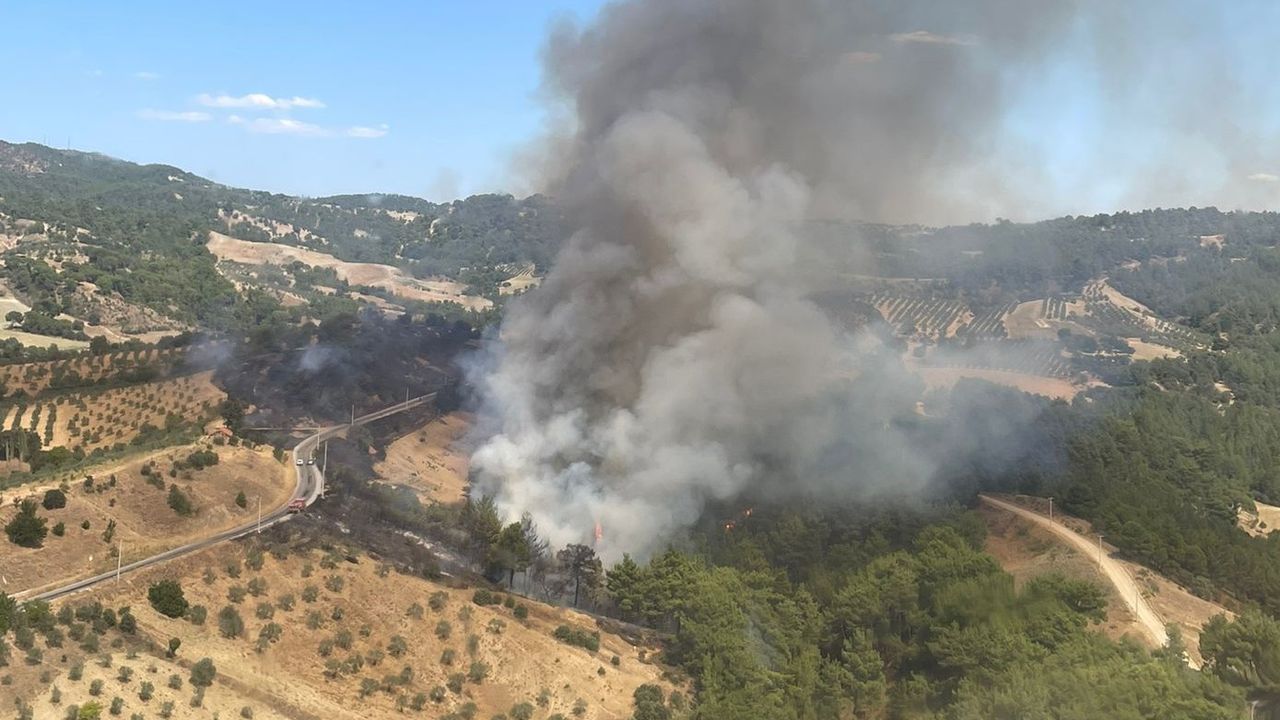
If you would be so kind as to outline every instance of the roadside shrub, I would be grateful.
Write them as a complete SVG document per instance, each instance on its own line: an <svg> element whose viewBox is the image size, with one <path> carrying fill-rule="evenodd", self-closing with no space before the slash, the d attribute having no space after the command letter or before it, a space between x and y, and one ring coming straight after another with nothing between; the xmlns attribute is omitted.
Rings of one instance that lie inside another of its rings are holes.
<svg viewBox="0 0 1280 720"><path fill-rule="evenodd" d="M171 674L168 679L167 684L168 688L176 690L181 689L183 682L181 677L176 674Z"/></svg>
<svg viewBox="0 0 1280 720"><path fill-rule="evenodd" d="M499 604L501 600L500 596L484 588L481 588L474 591L472 599L473 603L480 606L487 606Z"/></svg>
<svg viewBox="0 0 1280 720"><path fill-rule="evenodd" d="M243 706L240 711L240 716L248 720L252 720L254 716L254 712L250 706Z"/></svg>
<svg viewBox="0 0 1280 720"><path fill-rule="evenodd" d="M530 702L521 702L513 706L509 712L509 717L513 720L531 720L533 716L535 708Z"/></svg>
<svg viewBox="0 0 1280 720"><path fill-rule="evenodd" d="M96 697L101 695L104 683L101 679L96 679L91 682L88 690L90 695Z"/></svg>
<svg viewBox="0 0 1280 720"><path fill-rule="evenodd" d="M270 603L264 602L258 604L255 614L258 619L267 620L273 617L275 610L275 606Z"/></svg>
<svg viewBox="0 0 1280 720"><path fill-rule="evenodd" d="M444 666L451 666L455 662L456 656L456 651L450 647L443 650L440 659L440 664Z"/></svg>
<svg viewBox="0 0 1280 720"><path fill-rule="evenodd" d="M516 602L515 597L509 594L504 596L503 601L503 606L508 609L514 609Z"/></svg>
<svg viewBox="0 0 1280 720"><path fill-rule="evenodd" d="M113 697L109 707L109 711L111 715L119 715L123 712L124 703L123 699L117 696Z"/></svg>
<svg viewBox="0 0 1280 720"><path fill-rule="evenodd" d="M451 625L448 621L440 620L437 624L435 630L436 637L442 640L445 640L449 638L451 634Z"/></svg>
<svg viewBox="0 0 1280 720"><path fill-rule="evenodd" d="M233 585L228 590L227 597L230 602L238 604L242 602L246 595L246 591L244 587L239 585Z"/></svg>
<svg viewBox="0 0 1280 720"><path fill-rule="evenodd" d="M127 683L131 681L133 674L132 668L125 666L121 666L118 671L117 679L122 683Z"/></svg>
<svg viewBox="0 0 1280 720"><path fill-rule="evenodd" d="M471 662L467 675L468 679L475 684L480 684L486 679L489 673L489 667L486 663L479 661Z"/></svg>
<svg viewBox="0 0 1280 720"><path fill-rule="evenodd" d="M406 611L406 616L407 616L413 619L422 619L424 616L424 609L421 604L414 602L416 603L411 604Z"/></svg>
<svg viewBox="0 0 1280 720"><path fill-rule="evenodd" d="M446 683L447 688L452 692L456 694L461 692L466 680L466 674L460 673L453 673L448 676Z"/></svg>
<svg viewBox="0 0 1280 720"><path fill-rule="evenodd" d="M188 613L188 618L191 623L195 625L202 625L205 623L207 616L207 609L201 605L196 605L191 607Z"/></svg>
<svg viewBox="0 0 1280 720"><path fill-rule="evenodd" d="M138 692L139 699L145 702L149 701L154 695L154 685L149 681L145 681L140 684L139 693Z"/></svg>
<svg viewBox="0 0 1280 720"><path fill-rule="evenodd" d="M244 492L241 489L237 494L234 500L235 504L240 508L243 509L247 507L247 498Z"/></svg>
<svg viewBox="0 0 1280 720"><path fill-rule="evenodd" d="M502 620L498 618L492 618L487 625L487 629L490 633L500 635L504 631L506 623Z"/></svg>
<svg viewBox="0 0 1280 720"><path fill-rule="evenodd" d="M301 593L301 598L304 602L311 603L315 602L318 599L319 589L316 585L306 585Z"/></svg>
<svg viewBox="0 0 1280 720"><path fill-rule="evenodd" d="M291 611L295 605L295 597L291 594L284 594L277 599L276 604L278 608L284 611Z"/></svg>
<svg viewBox="0 0 1280 720"><path fill-rule="evenodd" d="M441 611L447 603L448 595L445 591L436 591L428 598L428 605L432 611L437 612Z"/></svg>
<svg viewBox="0 0 1280 720"><path fill-rule="evenodd" d="M156 611L170 618L178 618L187 613L189 605L181 586L177 581L169 579L156 582L150 586L148 592L148 601Z"/></svg>
<svg viewBox="0 0 1280 720"><path fill-rule="evenodd" d="M330 575L325 580L324 584L326 589L334 593L341 593L345 585L345 581L343 577L339 575Z"/></svg>

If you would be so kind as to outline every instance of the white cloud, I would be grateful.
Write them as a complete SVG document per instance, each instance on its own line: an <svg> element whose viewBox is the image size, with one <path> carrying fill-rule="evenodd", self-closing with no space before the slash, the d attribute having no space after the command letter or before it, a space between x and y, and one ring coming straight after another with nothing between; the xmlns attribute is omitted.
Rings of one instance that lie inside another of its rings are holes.
<svg viewBox="0 0 1280 720"><path fill-rule="evenodd" d="M136 79L149 81L158 79L161 77L159 73L148 71L140 71L133 74Z"/></svg>
<svg viewBox="0 0 1280 720"><path fill-rule="evenodd" d="M1280 176L1271 173L1259 172L1249 175L1247 179L1256 182L1275 183L1280 182Z"/></svg>
<svg viewBox="0 0 1280 720"><path fill-rule="evenodd" d="M170 111L150 109L142 109L137 112L137 116L142 119L151 120L194 123L201 122L205 122L211 119L208 113L200 111Z"/></svg>
<svg viewBox="0 0 1280 720"><path fill-rule="evenodd" d="M363 126L354 126L347 129L345 133L347 136L355 138L379 138L385 136L389 131L389 126L386 124L381 124L375 127Z"/></svg>
<svg viewBox="0 0 1280 720"><path fill-rule="evenodd" d="M229 123L245 127L249 132L265 134L287 134L314 137L319 137L331 135L331 131L316 125L288 118L258 118L246 119L236 115L232 115L227 118Z"/></svg>
<svg viewBox="0 0 1280 720"><path fill-rule="evenodd" d="M914 43L943 45L970 46L978 44L976 38L969 36L952 36L942 35L923 30L917 30L912 32L891 34L890 39L897 43Z"/></svg>
<svg viewBox="0 0 1280 720"><path fill-rule="evenodd" d="M244 108L270 110L287 110L295 108L324 108L325 104L321 100L296 96L288 98L283 97L277 98L261 93L252 93L240 96L222 95L212 95L205 92L196 97L196 102L202 106L221 108Z"/></svg>

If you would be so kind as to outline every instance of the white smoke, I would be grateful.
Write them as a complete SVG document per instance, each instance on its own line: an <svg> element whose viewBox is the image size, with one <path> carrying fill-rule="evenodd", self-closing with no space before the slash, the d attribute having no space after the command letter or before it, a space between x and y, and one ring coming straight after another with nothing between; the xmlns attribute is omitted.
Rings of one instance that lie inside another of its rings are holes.
<svg viewBox="0 0 1280 720"><path fill-rule="evenodd" d="M697 518L707 502L744 493L851 498L911 493L925 484L935 468L894 429L894 418L910 412L921 388L877 340L844 335L807 297L832 280L805 229L814 217L884 218L955 209L980 189L983 207L1023 197L1034 158L987 173L993 127L1006 101L1007 68L1037 58L1072 22L1078 1L977 0L944 4L926 0L638 0L607 5L591 28L559 28L547 49L548 92L572 118L572 130L549 141L541 168L544 188L564 206L575 228L541 287L511 303L499 336L470 375L483 399L480 448L473 454L474 492L492 497L511 519L529 511L552 544L589 541L596 521L605 529L600 551L606 558L651 552Z"/></svg>

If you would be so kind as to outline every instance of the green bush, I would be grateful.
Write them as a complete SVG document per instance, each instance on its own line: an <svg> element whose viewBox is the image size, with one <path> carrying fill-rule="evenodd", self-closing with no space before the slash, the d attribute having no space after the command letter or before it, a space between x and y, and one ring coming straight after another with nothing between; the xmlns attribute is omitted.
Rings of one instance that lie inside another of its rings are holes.
<svg viewBox="0 0 1280 720"><path fill-rule="evenodd" d="M245 626L243 620L236 609L229 605L223 608L219 613L218 620L219 630L224 637L232 639L239 637L243 634Z"/></svg>
<svg viewBox="0 0 1280 720"><path fill-rule="evenodd" d="M40 547L48 531L46 527L47 520L36 515L37 504L34 500L28 499L22 501L19 506L19 511L9 523L5 525L5 532L11 542L22 547L35 548Z"/></svg>
<svg viewBox="0 0 1280 720"><path fill-rule="evenodd" d="M187 613L189 605L181 586L176 580L161 580L151 585L148 591L148 599L152 607L161 614L171 618L178 618Z"/></svg>
<svg viewBox="0 0 1280 720"><path fill-rule="evenodd" d="M168 506L177 514L185 517L194 515L195 509L188 496L180 490L175 483L170 486L167 502Z"/></svg>
<svg viewBox="0 0 1280 720"><path fill-rule="evenodd" d="M483 606L499 605L502 601L500 594L495 593L483 588L479 588L473 594L472 600L476 605Z"/></svg>
<svg viewBox="0 0 1280 720"><path fill-rule="evenodd" d="M592 652L598 651L600 643L600 634L594 631L589 632L585 630L566 625L562 625L557 627L553 634L555 638L563 643L584 648Z"/></svg>
<svg viewBox="0 0 1280 720"><path fill-rule="evenodd" d="M211 685L216 676L216 667L211 659L206 657L197 662L192 668L190 677L190 681L192 685L203 688Z"/></svg>
<svg viewBox="0 0 1280 720"><path fill-rule="evenodd" d="M65 508L67 501L66 495L62 490L54 488L46 491L42 500L42 506L47 510L51 510Z"/></svg>

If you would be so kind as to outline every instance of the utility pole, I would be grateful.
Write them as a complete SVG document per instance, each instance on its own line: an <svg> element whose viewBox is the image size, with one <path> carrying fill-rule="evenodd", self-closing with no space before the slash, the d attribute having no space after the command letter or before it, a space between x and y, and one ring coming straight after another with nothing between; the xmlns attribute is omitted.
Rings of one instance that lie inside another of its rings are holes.
<svg viewBox="0 0 1280 720"><path fill-rule="evenodd" d="M118 543L117 560L117 565L116 582L118 583L120 579L122 566L123 544L122 538Z"/></svg>
<svg viewBox="0 0 1280 720"><path fill-rule="evenodd" d="M327 438L324 442L323 449L322 474L327 473Z"/></svg>
<svg viewBox="0 0 1280 720"><path fill-rule="evenodd" d="M354 426L355 412L355 407L354 402L351 407L351 419L350 424Z"/></svg>
<svg viewBox="0 0 1280 720"><path fill-rule="evenodd" d="M261 507L261 498L260 494L257 498L257 507L258 513L256 533L260 535L261 529L262 516Z"/></svg>
<svg viewBox="0 0 1280 720"><path fill-rule="evenodd" d="M1098 533L1098 562L1100 567L1102 566L1103 556L1103 548L1102 543L1103 535Z"/></svg>
<svg viewBox="0 0 1280 720"><path fill-rule="evenodd" d="M1052 525L1053 521L1053 498L1051 495L1048 499L1049 505L1049 521Z"/></svg>

